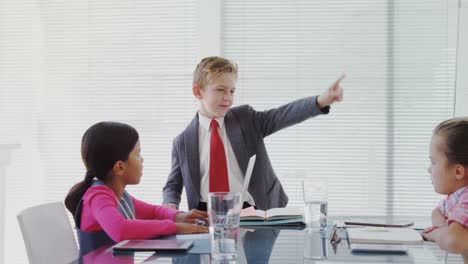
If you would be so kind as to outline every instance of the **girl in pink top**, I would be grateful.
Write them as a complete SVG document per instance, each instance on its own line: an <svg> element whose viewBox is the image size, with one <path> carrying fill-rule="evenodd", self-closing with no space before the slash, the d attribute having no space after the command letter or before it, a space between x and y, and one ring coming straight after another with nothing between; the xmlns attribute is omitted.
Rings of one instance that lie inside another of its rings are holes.
<svg viewBox="0 0 468 264"><path fill-rule="evenodd" d="M424 231L422 235L427 240L436 242L442 249L453 253L464 254L465 263L468 263L468 219L468 117L454 118L445 121L438 125L434 130L430 146L430 153L431 165L428 170L431 175L432 182L436 193L448 195L432 212L432 226Z"/></svg>
<svg viewBox="0 0 468 264"><path fill-rule="evenodd" d="M206 212L195 210L184 212L161 206L147 204L129 195L125 190L126 185L139 183L142 175L143 159L140 154L140 145L138 133L134 128L126 124L115 122L101 122L90 127L83 136L81 151L82 159L87 170L85 179L72 187L65 200L66 207L74 215L81 249L82 253L86 253L98 247L130 239L147 239L163 235L208 232L207 227L195 224L200 220L208 222Z"/></svg>

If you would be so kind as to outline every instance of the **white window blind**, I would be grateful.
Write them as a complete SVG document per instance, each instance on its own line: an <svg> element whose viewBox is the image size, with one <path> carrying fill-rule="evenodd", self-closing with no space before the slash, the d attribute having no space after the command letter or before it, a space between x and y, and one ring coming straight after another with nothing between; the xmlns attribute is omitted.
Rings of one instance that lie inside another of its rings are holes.
<svg viewBox="0 0 468 264"><path fill-rule="evenodd" d="M300 205L302 201L301 180L304 176L329 179L329 214L422 215L428 216L440 197L434 193L427 170L429 141L433 127L442 120L452 116L454 104L454 44L447 28L457 26L448 19L448 2L444 0L418 1L377 1L373 0L349 1L338 0L316 1L279 1L249 0L245 1L225 1L223 8L223 55L238 62L240 69L237 97L238 103L249 103L257 109L269 109L299 98L320 93L326 88L344 71L348 77L344 82L345 96L342 103L333 106L328 116L315 118L275 134L267 139L267 144L274 167L290 197L290 205Z"/></svg>
<svg viewBox="0 0 468 264"><path fill-rule="evenodd" d="M148 202L158 204L162 203L162 189L170 169L172 140L188 123L195 114L198 105L191 92L192 72L199 59L196 55L197 43L195 34L196 20L196 1L49 1L8 1L4 10L6 25L2 30L1 68L2 78L1 99L3 136L12 141L21 143L21 149L15 152L8 173L6 200L6 228L5 263L27 263L27 258L22 239L15 217L18 211L26 207L49 201L62 201L71 186L84 178L85 170L80 157L81 138L85 130L95 122L110 120L128 123L139 131L144 160L144 174L140 185L127 188L134 196ZM186 208L185 193L180 207Z"/></svg>
<svg viewBox="0 0 468 264"><path fill-rule="evenodd" d="M457 25L456 35L457 51L457 62L456 66L457 68L457 72L456 109L456 115L461 116L468 116L468 104L464 103L468 101L468 76L462 73L468 72L468 4L468 0L460 0L460 7L455 13L453 17L456 19Z"/></svg>

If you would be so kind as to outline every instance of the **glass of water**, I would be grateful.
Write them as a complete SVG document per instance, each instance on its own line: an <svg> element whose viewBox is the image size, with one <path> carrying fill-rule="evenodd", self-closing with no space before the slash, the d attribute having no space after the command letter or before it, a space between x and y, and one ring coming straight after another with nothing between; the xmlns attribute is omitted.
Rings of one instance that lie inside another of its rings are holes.
<svg viewBox="0 0 468 264"><path fill-rule="evenodd" d="M209 193L208 200L208 214L210 223L211 247L212 258L216 260L235 260L237 257L237 252L239 232L240 216L240 210L241 204L240 199L240 193L214 192L216 193Z"/></svg>
<svg viewBox="0 0 468 264"><path fill-rule="evenodd" d="M318 229L306 229L302 232L304 232L304 259L320 260L328 258L327 240L323 233ZM310 263L308 261L304 261L304 263ZM310 262L311 264L315 262Z"/></svg>
<svg viewBox="0 0 468 264"><path fill-rule="evenodd" d="M318 229L321 230L325 230L327 225L328 201L328 190L326 181L308 178L303 180L304 213L304 220L308 228Z"/></svg>

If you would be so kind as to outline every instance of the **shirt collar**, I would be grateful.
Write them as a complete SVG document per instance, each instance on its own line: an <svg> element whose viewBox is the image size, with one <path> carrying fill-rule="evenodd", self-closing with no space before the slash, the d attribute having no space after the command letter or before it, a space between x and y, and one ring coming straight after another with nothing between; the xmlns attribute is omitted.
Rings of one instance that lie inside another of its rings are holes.
<svg viewBox="0 0 468 264"><path fill-rule="evenodd" d="M466 187L463 187L459 189L450 195L453 197L460 197L462 193L463 195L463 193L468 190L468 186L464 186Z"/></svg>
<svg viewBox="0 0 468 264"><path fill-rule="evenodd" d="M198 113L199 121L200 126L201 126L208 131L210 131L210 127L211 121L212 119L205 116L201 114L200 110ZM222 118L217 118L215 119L218 123L220 129L223 129L224 127L224 117L220 117Z"/></svg>

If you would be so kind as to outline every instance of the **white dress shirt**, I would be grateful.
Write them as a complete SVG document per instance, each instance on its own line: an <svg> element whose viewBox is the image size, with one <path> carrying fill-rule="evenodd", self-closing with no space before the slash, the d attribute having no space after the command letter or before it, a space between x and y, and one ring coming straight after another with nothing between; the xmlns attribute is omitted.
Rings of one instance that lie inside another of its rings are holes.
<svg viewBox="0 0 468 264"><path fill-rule="evenodd" d="M199 121L199 146L200 168L201 181L200 184L200 194L202 202L208 202L209 184L209 174L210 152L210 148L211 126L210 128L211 119L202 115L199 111L198 113ZM218 131L224 146L227 164L230 192L241 192L244 179L244 176L239 166L230 142L228 139L224 123L224 118L217 118L216 120L219 125ZM255 205L253 198L247 190L244 200L250 204Z"/></svg>

